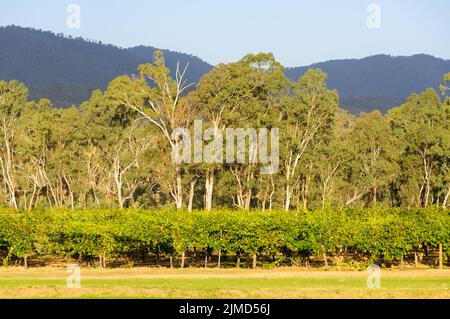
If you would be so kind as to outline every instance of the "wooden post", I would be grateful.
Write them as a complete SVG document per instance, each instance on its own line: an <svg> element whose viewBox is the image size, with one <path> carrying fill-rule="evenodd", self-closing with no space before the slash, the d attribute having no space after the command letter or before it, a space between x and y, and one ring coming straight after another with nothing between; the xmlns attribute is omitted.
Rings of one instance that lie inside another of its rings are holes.
<svg viewBox="0 0 450 319"><path fill-rule="evenodd" d="M443 269L443 250L442 243L440 243L439 246L439 269Z"/></svg>
<svg viewBox="0 0 450 319"><path fill-rule="evenodd" d="M257 255L255 254L253 256L253 260L252 267L254 270L257 266L257 262L256 264L257 260Z"/></svg>

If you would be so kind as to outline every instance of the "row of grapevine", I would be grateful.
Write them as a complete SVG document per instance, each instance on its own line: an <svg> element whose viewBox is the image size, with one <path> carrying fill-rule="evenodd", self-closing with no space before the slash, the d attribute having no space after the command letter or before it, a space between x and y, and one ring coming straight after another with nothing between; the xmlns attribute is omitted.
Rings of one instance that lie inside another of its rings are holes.
<svg viewBox="0 0 450 319"><path fill-rule="evenodd" d="M170 210L91 210L69 211L56 210L17 212L6 209L0 209L0 246L3 253L3 263L8 264L12 258L21 259L26 263L29 257L37 258L46 255L68 258L77 258L81 261L99 261L101 266L106 266L107 261L120 260L134 261L149 255L170 259L172 266L173 258L178 258L183 266L185 254L194 251L204 253L206 263L211 256L227 254L239 262L240 258L252 258L255 267L257 257L263 264L266 256L283 261L298 258L321 257L327 265L328 257L345 255L357 260L373 261L378 260L388 263L401 260L406 256L415 255L427 248L439 248L446 256L450 251L450 212L434 208L413 210L386 209L303 211L296 212L274 211L234 211L220 210L208 212L200 211L193 212Z"/></svg>

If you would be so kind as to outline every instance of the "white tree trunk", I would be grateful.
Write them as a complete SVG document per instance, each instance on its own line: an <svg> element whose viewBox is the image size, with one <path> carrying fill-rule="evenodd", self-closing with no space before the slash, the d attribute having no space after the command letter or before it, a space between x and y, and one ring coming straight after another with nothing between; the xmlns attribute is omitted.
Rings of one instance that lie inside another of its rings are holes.
<svg viewBox="0 0 450 319"><path fill-rule="evenodd" d="M447 203L450 197L450 188L449 186L443 202L443 208L446 209L447 207Z"/></svg>
<svg viewBox="0 0 450 319"><path fill-rule="evenodd" d="M190 183L189 201L188 204L188 210L190 213L193 209L193 201L195 193L195 185L197 181L197 178L193 178Z"/></svg>
<svg viewBox="0 0 450 319"><path fill-rule="evenodd" d="M120 160L118 154L114 159L114 164L113 162L114 168L114 180L116 188L116 194L118 203L120 208L124 208L124 202L122 188L122 182L120 166Z"/></svg>
<svg viewBox="0 0 450 319"><path fill-rule="evenodd" d="M177 167L176 170L176 190L175 195L176 207L177 209L181 209L183 205L183 190L182 179L181 168Z"/></svg>
<svg viewBox="0 0 450 319"><path fill-rule="evenodd" d="M205 209L209 212L212 208L213 193L214 181L214 171L209 169L208 168L205 184Z"/></svg>
<svg viewBox="0 0 450 319"><path fill-rule="evenodd" d="M287 211L288 211L290 207L291 198L292 196L292 192L288 183L286 186L286 189L285 201L284 210Z"/></svg>

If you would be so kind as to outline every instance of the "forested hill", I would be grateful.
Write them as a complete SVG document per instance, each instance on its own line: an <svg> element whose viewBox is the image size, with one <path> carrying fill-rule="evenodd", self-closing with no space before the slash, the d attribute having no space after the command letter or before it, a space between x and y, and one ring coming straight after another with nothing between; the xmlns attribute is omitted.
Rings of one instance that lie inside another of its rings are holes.
<svg viewBox="0 0 450 319"><path fill-rule="evenodd" d="M93 89L106 87L109 82L118 75L135 73L138 65L150 61L156 48L141 46L126 49L78 38L70 38L48 32L26 28L9 26L0 28L0 80L16 79L26 84L30 89L30 99L37 99L44 97L51 99L55 106L66 106L79 103L89 98ZM286 75L295 81L310 67L320 68L328 74L328 86L339 91L341 98L341 106L355 113L377 109L384 111L393 106L401 104L411 92L420 92L429 87L437 88L442 79L442 75L450 70L450 60L445 60L422 54L408 57L393 57L385 55L377 55L361 59L337 60L318 63L310 66L286 69ZM168 68L175 70L176 62L189 63L187 78L188 82L197 82L202 75L212 69L211 65L192 55L163 50Z"/></svg>
<svg viewBox="0 0 450 319"><path fill-rule="evenodd" d="M0 28L0 80L7 80L16 79L26 84L30 89L30 98L37 99L43 97L50 98L55 106L66 106L79 103L89 98L93 89L98 88L105 88L110 81L119 75L136 73L138 65L151 61L156 48L140 46L133 48L124 49L98 42L89 41L79 38L69 38L62 35L21 27L9 26ZM177 60L183 64L190 62L186 79L194 82L198 81L199 77L210 70L212 66L196 57L186 54L163 50L167 65L171 70L175 70Z"/></svg>
<svg viewBox="0 0 450 319"><path fill-rule="evenodd" d="M393 57L388 55L377 55L359 59L335 60L314 64L307 67L287 68L286 75L293 80L297 80L310 67L319 68L328 74L327 84L329 88L338 90L340 97L341 106L355 113L369 110L378 109L384 112L393 106L401 105L412 92L421 92L430 87L437 89L442 81L442 75L450 70L450 61L423 54L418 55Z"/></svg>

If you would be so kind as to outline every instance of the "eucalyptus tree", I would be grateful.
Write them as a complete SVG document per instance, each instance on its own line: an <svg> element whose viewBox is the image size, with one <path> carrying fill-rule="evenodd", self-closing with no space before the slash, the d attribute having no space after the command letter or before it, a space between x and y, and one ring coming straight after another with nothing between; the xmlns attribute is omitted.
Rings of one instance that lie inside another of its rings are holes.
<svg viewBox="0 0 450 319"><path fill-rule="evenodd" d="M173 155L180 148L181 138L172 136L175 130L181 128L188 129L192 120L193 109L186 99L183 95L192 84L186 83L185 78L187 67L181 69L178 62L174 80L170 75L170 70L166 67L164 58L161 52L157 51L154 55L154 59L153 63L144 64L139 66L140 77L132 77L124 76L115 80L115 102L136 112L150 123L158 128L169 145ZM175 177L170 189L171 194L174 198L177 209L183 207L183 170L182 163L177 163L173 162L173 166L175 173Z"/></svg>
<svg viewBox="0 0 450 319"><path fill-rule="evenodd" d="M448 108L439 98L436 92L432 89L429 89L420 94L414 94L409 97L407 102L399 107L389 111L389 118L395 134L404 141L405 147L405 152L400 161L402 176L401 184L406 185L413 180L413 184L410 187L410 191L402 194L403 200L410 203L414 202L418 206L422 206L426 207L438 200L439 195L435 193L439 176L439 172L442 167L444 154L448 152L448 145L450 126L448 114Z"/></svg>
<svg viewBox="0 0 450 319"><path fill-rule="evenodd" d="M20 167L19 174L23 206L28 209L41 204L40 200L43 198L49 206L68 206L73 209L83 197L87 188L86 179L83 173L82 144L78 143L81 127L79 110L74 107L64 109L54 108L49 100L42 99L38 102L28 102L17 125L17 137L21 142L17 147L17 154L20 159Z"/></svg>
<svg viewBox="0 0 450 319"><path fill-rule="evenodd" d="M0 81L0 159L2 183L4 185L9 198L10 205L16 209L18 208L16 173L16 165L15 150L18 142L16 138L16 124L25 106L28 93L28 89L21 83L14 80L9 82Z"/></svg>
<svg viewBox="0 0 450 319"><path fill-rule="evenodd" d="M347 200L346 195L346 191L349 185L345 180L346 172L348 169L348 164L352 159L352 154L351 150L352 146L351 139L356 122L356 116L340 108L336 115L335 121L331 136L328 140L322 140L319 144L319 148L315 153L316 158L314 161L314 166L316 171L320 196L320 203L317 207L325 208L329 206L334 207L339 207L344 205Z"/></svg>
<svg viewBox="0 0 450 319"><path fill-rule="evenodd" d="M319 143L312 151L313 155L310 159L311 164L315 178L317 181L315 186L318 199L318 203L315 204L315 207L319 207L323 209L332 206L332 203L337 205L340 200L334 198L339 191L343 191L339 187L339 183L342 179L343 173L345 166L352 158L351 154L349 151L349 136L345 136L339 137L333 134L333 136L327 141ZM306 200L302 208L309 208Z"/></svg>
<svg viewBox="0 0 450 319"><path fill-rule="evenodd" d="M205 127L213 130L214 136L208 137L212 143L217 142L217 136L229 137L226 133L228 128L254 129L262 126L267 127L269 123L270 111L270 96L276 94L279 88L287 81L283 74L283 67L274 58L272 54L261 54L255 55L249 54L239 61L227 64L220 64L214 68L202 78L195 91L188 97L197 107L198 117L202 119ZM252 163L248 165L248 157L247 164L241 163L237 165L230 163L226 167L227 171L234 176L237 187L236 192L233 196L235 205L248 209L252 198L252 188L249 184L254 183L254 173L257 166ZM216 174L225 168L221 167L224 157L224 153L212 155L214 161L202 164L205 174L205 209L210 210L212 206L213 192Z"/></svg>
<svg viewBox="0 0 450 319"><path fill-rule="evenodd" d="M29 201L25 195L25 201L24 206L30 210L38 201L41 191L45 193L45 197L49 205L62 206L63 199L59 191L58 183L54 175L56 168L52 167L51 158L55 144L53 139L54 137L55 113L49 100L42 100L38 103L33 103L28 107L22 111L22 116L20 120L17 124L18 132L18 138L21 142L17 147L17 153L22 162L20 175L24 175L22 179L22 194L31 193Z"/></svg>
<svg viewBox="0 0 450 319"><path fill-rule="evenodd" d="M253 55L249 54L240 61L247 70L246 82L251 89L251 94L241 110L235 125L242 129L234 132L244 135L238 137L235 152L238 163L232 163L227 167L236 180L235 187L234 205L249 210L253 202L257 201L254 206L265 206L267 200L268 208L272 209L272 201L275 190L274 178L278 171L278 167L274 167L273 157L279 155L278 145L279 135L279 121L283 108L281 96L284 94L289 82L283 73L284 67L270 54L263 54ZM264 163L267 159L261 158L262 153L267 156L270 151L270 163ZM239 163L239 157L246 157L245 163ZM229 137L227 133L227 144ZM248 145L244 139L248 140Z"/></svg>
<svg viewBox="0 0 450 319"><path fill-rule="evenodd" d="M86 145L84 138L86 133L80 131L83 129L82 122L82 116L79 108L73 106L66 109L59 108L54 110L52 130L53 142L52 153L50 158L52 166L55 168L57 177L59 181L59 185L64 187L64 193L67 198L64 202L73 209L76 207L86 207L86 194L89 190L89 183L85 166L85 158L84 149Z"/></svg>
<svg viewBox="0 0 450 319"><path fill-rule="evenodd" d="M214 134L207 139L213 140L209 143L214 143L214 140L218 138L218 135L223 136L226 127L235 122L241 108L249 97L250 91L244 79L246 75L241 65L237 63L232 63L228 64L220 64L204 75L198 84L196 90L190 94L189 99L197 106L198 116L202 122L202 129L212 128ZM199 165L204 172L204 181L205 185L204 194L204 208L211 211L216 171L223 165L223 154L212 154L212 163L204 163L203 154L200 154ZM204 137L202 131L200 136L194 136L195 140L199 140L203 144Z"/></svg>
<svg viewBox="0 0 450 319"><path fill-rule="evenodd" d="M98 91L93 94L90 101L82 105L84 127L87 141L86 150L87 171L91 178L92 191L97 203L98 201L96 189L99 181L101 181L104 194L107 200L112 196L116 199L117 203L120 208L124 207L127 201L133 201L135 192L142 182L141 174L145 176L145 172L136 173L140 169L143 156L154 140L149 133L148 124L142 120L136 119L136 112L117 102L116 98L117 90L121 90L121 85L123 78L120 77L110 83L104 94Z"/></svg>
<svg viewBox="0 0 450 319"><path fill-rule="evenodd" d="M374 204L379 199L383 191L390 192L386 187L396 179L399 168L397 162L402 151L398 141L394 136L390 128L388 120L378 111L367 113L362 113L356 121L350 140L350 147L351 161L348 162L350 169L348 183L350 192L346 205L349 205L365 196L370 194L370 199Z"/></svg>
<svg viewBox="0 0 450 319"><path fill-rule="evenodd" d="M304 76L300 78L298 82L291 85L291 94L284 96L283 107L284 113L281 121L282 127L282 155L283 167L285 179L284 183L285 187L284 209L289 210L294 191L297 187L298 189L301 176L300 171L300 166L302 158L309 149L312 141L319 140L328 134L332 127L335 114L338 108L338 96L336 91L327 90L325 81L327 75L318 69L309 69Z"/></svg>
<svg viewBox="0 0 450 319"><path fill-rule="evenodd" d="M443 187L444 185L443 198L443 208L447 208L448 204L450 200L450 128L445 135L444 142L444 152L442 161ZM445 97L442 103L445 114L446 119L446 123L450 123L450 97L446 94L449 90L448 86L450 81L450 72L443 75L443 82L440 88L441 94Z"/></svg>

